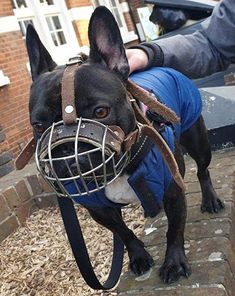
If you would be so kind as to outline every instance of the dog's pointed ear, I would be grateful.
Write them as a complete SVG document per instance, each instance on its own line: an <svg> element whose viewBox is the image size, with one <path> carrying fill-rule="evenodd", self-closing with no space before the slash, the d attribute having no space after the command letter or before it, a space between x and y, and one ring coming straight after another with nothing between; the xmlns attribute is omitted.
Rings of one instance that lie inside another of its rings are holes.
<svg viewBox="0 0 235 296"><path fill-rule="evenodd" d="M36 31L30 23L27 27L26 40L26 45L30 63L32 79L33 81L41 74L48 71L52 71L57 65L56 64L52 59L49 53L44 46L41 41Z"/></svg>
<svg viewBox="0 0 235 296"><path fill-rule="evenodd" d="M127 80L129 73L129 66L125 52L125 50L119 28L115 19L112 14L107 8L103 6L98 6L95 10L92 15L90 20L88 33L89 37L90 45L90 57L93 61L107 64L108 68L118 73L122 80Z"/></svg>

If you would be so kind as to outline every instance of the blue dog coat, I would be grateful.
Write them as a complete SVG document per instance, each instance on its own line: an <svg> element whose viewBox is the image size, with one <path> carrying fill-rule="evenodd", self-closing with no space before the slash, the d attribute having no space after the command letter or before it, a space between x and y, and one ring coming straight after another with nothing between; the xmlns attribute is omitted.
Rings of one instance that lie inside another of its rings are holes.
<svg viewBox="0 0 235 296"><path fill-rule="evenodd" d="M201 113L202 105L201 97L199 92L192 82L186 77L180 73L170 68L153 68L146 71L132 74L129 78L146 90L153 93L160 101L175 111L177 115L181 118L180 124L175 125L174 128L166 126L162 135L168 144L173 153L174 151L174 132L178 139L181 134L193 125L199 117ZM138 197L145 211L146 216L152 216L156 215L156 207L160 210L163 204L163 196L172 180L171 174L163 159L163 158L157 147L154 144L150 150L144 158L138 165L137 169L128 177L128 182ZM89 207L121 207L123 204L114 203L105 196L105 190L103 189L88 196L83 196L74 198L75 201L82 205ZM71 183L66 185L67 191L71 194L76 193L76 187ZM152 209L153 205L146 202L151 196L156 204L155 210ZM148 196L146 199L146 193Z"/></svg>

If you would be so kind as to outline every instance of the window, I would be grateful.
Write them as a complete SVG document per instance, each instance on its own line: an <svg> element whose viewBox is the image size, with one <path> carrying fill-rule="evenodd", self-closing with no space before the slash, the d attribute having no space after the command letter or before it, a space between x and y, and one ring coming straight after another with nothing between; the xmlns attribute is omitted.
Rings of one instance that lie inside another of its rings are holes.
<svg viewBox="0 0 235 296"><path fill-rule="evenodd" d="M65 37L62 29L60 21L58 16L50 16L46 17L47 24L53 41L55 46L57 46L62 45L66 43Z"/></svg>
<svg viewBox="0 0 235 296"><path fill-rule="evenodd" d="M138 39L138 36L133 32L135 31L128 31L127 25L124 17L122 7L118 0L93 0L93 5L96 7L102 5L106 6L112 13L114 16L118 24L119 28L120 29L123 41L125 43Z"/></svg>
<svg viewBox="0 0 235 296"><path fill-rule="evenodd" d="M25 37L27 25L32 24L35 28L42 42L50 53L53 59L59 64L64 64L70 57L75 55L79 50L79 46L73 26L70 19L65 0L12 0L14 7L13 11L19 24L19 28L22 33L24 39Z"/></svg>
<svg viewBox="0 0 235 296"><path fill-rule="evenodd" d="M54 1L52 0L40 0L41 5L42 4L49 5L54 5Z"/></svg>
<svg viewBox="0 0 235 296"><path fill-rule="evenodd" d="M123 30L121 29L127 30L124 18L121 10L120 9L120 5L118 1L116 0L95 0L93 1L95 6L103 5L107 7L111 11L115 18L117 22L120 29Z"/></svg>
<svg viewBox="0 0 235 296"><path fill-rule="evenodd" d="M30 24L34 25L33 22L33 20L31 19L28 19L24 20L19 20L18 22L20 26L21 31L24 38L26 35L26 31L28 24Z"/></svg>
<svg viewBox="0 0 235 296"><path fill-rule="evenodd" d="M13 0L13 6L15 9L25 7L26 9L27 5L25 0Z"/></svg>

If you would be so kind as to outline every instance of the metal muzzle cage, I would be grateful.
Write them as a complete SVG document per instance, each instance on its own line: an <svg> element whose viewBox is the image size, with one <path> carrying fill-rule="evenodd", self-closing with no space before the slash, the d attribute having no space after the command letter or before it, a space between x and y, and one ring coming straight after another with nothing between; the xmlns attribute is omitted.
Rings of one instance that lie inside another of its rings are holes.
<svg viewBox="0 0 235 296"><path fill-rule="evenodd" d="M65 126L62 121L55 123L44 132L37 144L36 151L36 158L37 168L45 179L53 188L59 196L70 197L75 197L87 195L100 190L115 180L121 173L128 162L130 154L126 151L122 151L122 144L124 137L123 131L117 126L110 127L96 121L82 118L78 118L76 124Z"/></svg>

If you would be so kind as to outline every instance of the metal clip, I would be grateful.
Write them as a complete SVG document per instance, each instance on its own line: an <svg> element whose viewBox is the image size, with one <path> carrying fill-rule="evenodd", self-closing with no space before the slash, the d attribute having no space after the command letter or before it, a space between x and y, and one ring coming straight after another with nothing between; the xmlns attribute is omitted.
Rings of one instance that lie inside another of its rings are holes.
<svg viewBox="0 0 235 296"><path fill-rule="evenodd" d="M76 64L82 64L83 62L82 57L79 55L71 58L69 58L69 60L66 64L66 66L68 66Z"/></svg>

